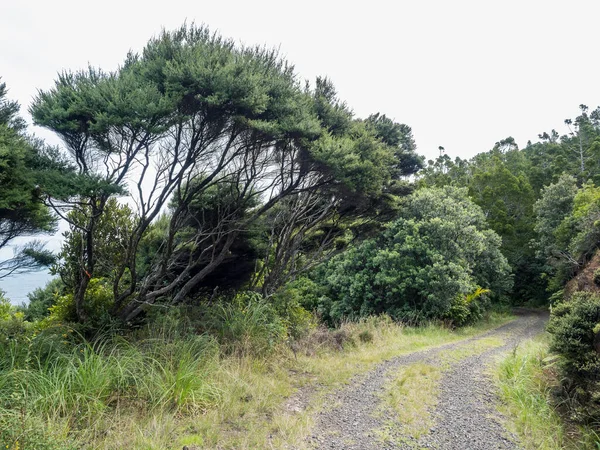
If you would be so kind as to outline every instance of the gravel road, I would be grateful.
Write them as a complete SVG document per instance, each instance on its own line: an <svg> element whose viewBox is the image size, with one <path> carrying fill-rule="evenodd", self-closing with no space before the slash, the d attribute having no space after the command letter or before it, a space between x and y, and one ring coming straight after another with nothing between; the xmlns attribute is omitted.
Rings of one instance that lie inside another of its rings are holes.
<svg viewBox="0 0 600 450"><path fill-rule="evenodd" d="M495 407L496 399L492 382L486 373L486 366L500 354L511 350L519 343L543 331L547 318L547 314L531 311L519 310L515 320L496 329L461 342L448 344L394 358L379 365L365 376L355 379L346 387L330 395L325 402L331 407L318 414L313 432L307 441L308 447L319 449L414 449L465 450L520 449L517 440L507 432L502 425ZM384 441L379 432L389 422L389 418L381 417L381 397L386 383L399 367L419 362L434 365L438 364L449 351L476 348L478 341L485 338L501 338L503 346L480 350L472 355L457 360L444 370L440 384L437 405L431 415L434 424L429 431L418 439L403 435L400 427L395 427Z"/></svg>

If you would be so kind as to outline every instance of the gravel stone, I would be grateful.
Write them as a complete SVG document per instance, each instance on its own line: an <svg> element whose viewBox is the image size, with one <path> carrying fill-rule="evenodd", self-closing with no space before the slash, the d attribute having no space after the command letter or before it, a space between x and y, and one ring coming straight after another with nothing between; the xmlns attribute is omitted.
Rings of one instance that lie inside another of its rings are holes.
<svg viewBox="0 0 600 450"><path fill-rule="evenodd" d="M307 439L308 446L317 449L418 449L463 450L520 449L516 437L507 432L495 407L497 400L494 384L485 370L498 356L511 350L521 342L543 332L548 316L545 312L519 309L515 320L496 329L461 342L446 344L424 351L420 351L390 359L382 363L365 375L353 379L349 385L327 397L326 402L330 407L317 414L315 428ZM444 352L465 348L479 340L488 337L503 338L504 346L489 349L454 363L444 372L440 384L440 393L435 410L431 412L434 423L429 433L416 440L393 431L391 442L382 442L378 437L378 432L390 418L379 417L375 414L380 407L380 396L388 379L398 367L420 362L434 364Z"/></svg>

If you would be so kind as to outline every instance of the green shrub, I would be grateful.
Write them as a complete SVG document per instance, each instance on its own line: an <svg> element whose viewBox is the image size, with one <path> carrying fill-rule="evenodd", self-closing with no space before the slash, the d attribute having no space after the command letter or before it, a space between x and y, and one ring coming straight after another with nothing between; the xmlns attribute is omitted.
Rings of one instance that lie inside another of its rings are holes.
<svg viewBox="0 0 600 450"><path fill-rule="evenodd" d="M456 324L466 324L478 318L488 303L484 297L467 300L480 287L491 290L497 300L512 287L509 264L500 251L501 241L499 236L489 228L482 210L469 199L466 190L447 187L443 189L422 189L416 192L406 201L398 219L388 225L385 231L377 238L364 241L333 258L312 274L314 281L320 286L316 289L310 285L306 290L318 304L317 311L328 324L333 325L347 319L352 320L371 315L388 314L397 320L412 324L434 319L447 319Z"/></svg>
<svg viewBox="0 0 600 450"><path fill-rule="evenodd" d="M29 303L23 309L26 321L33 321L42 319L50 314L49 308L52 307L55 302L57 297L63 294L64 284L60 278L54 278L47 283L43 288L38 288L28 294Z"/></svg>
<svg viewBox="0 0 600 450"><path fill-rule="evenodd" d="M306 302L310 305L315 305L314 299L308 299L306 298L314 287L314 283L308 279L303 278L284 287L282 290L274 295L269 299L278 315L282 320L287 330L288 335L294 339L298 339L304 336L317 326L317 321L314 315L307 309L303 306ZM311 307L310 310L315 310Z"/></svg>
<svg viewBox="0 0 600 450"><path fill-rule="evenodd" d="M4 410L0 408L0 449L18 450L75 450L77 446L65 443L65 439L55 436L45 423L41 422L38 417L31 416L22 411L16 410Z"/></svg>
<svg viewBox="0 0 600 450"><path fill-rule="evenodd" d="M10 351L11 346L27 342L34 332L32 324L26 321L24 313L13 306L4 296L0 289L0 358L8 351ZM0 359L0 369L2 366L2 359Z"/></svg>
<svg viewBox="0 0 600 450"><path fill-rule="evenodd" d="M464 326L475 322L482 319L484 313L489 306L488 295L491 291L479 287L472 292L473 293L456 297L452 303L448 312L443 318L448 321L450 321L452 326Z"/></svg>
<svg viewBox="0 0 600 450"><path fill-rule="evenodd" d="M60 350L73 343L73 329L66 325L56 323L52 324L36 322L32 323L25 320L25 313L12 305L2 295L0 290L0 375L4 371L27 369L33 364L44 365L54 360L60 355Z"/></svg>
<svg viewBox="0 0 600 450"><path fill-rule="evenodd" d="M90 331L95 332L114 325L114 320L110 314L110 310L114 303L113 291L107 279L101 278L92 278L89 282L85 295L85 310L88 316L88 320L81 329L81 331ZM64 295L57 295L52 305L49 309L49 315L42 320L41 327L49 327L61 323L69 322L73 323L77 322L76 312L73 293L68 293Z"/></svg>
<svg viewBox="0 0 600 450"><path fill-rule="evenodd" d="M564 375L563 387L570 399L571 411L574 419L583 421L590 420L600 420L600 296L587 292L577 292L567 301L554 306L548 330L553 336L551 349L561 356L560 364Z"/></svg>

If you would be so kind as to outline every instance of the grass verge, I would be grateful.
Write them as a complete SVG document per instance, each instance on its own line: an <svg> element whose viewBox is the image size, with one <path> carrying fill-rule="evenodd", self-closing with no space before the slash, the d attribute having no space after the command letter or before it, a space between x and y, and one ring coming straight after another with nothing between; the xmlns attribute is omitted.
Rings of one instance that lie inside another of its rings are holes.
<svg viewBox="0 0 600 450"><path fill-rule="evenodd" d="M245 352L225 352L212 337L171 330L153 330L144 336L133 339L116 338L97 345L68 345L58 341L55 346L47 341L39 348L26 342L12 348L3 348L0 363L0 448L45 450L70 449L181 449L184 445L191 449L217 448L228 449L279 448L300 443L310 430L312 413L323 406L324 394L384 360L397 355L467 338L495 327L509 320L508 316L493 316L476 326L455 331L436 326L405 328L383 318L372 318L359 323L349 323L334 331L317 330L292 346L280 346L266 356Z"/></svg>
<svg viewBox="0 0 600 450"><path fill-rule="evenodd" d="M600 436L591 429L572 425L565 422L552 403L552 391L558 384L557 373L551 364L547 364L549 353L547 336L541 336L525 343L517 348L498 364L496 371L496 379L502 402L500 409L507 419L508 428L520 437L522 445L528 450L600 450Z"/></svg>

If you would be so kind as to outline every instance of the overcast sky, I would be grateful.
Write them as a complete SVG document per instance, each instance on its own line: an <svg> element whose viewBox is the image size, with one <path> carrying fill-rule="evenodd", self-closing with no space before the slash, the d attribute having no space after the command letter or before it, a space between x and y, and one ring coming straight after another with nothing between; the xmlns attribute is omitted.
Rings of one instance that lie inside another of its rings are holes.
<svg viewBox="0 0 600 450"><path fill-rule="evenodd" d="M38 89L48 89L60 70L85 68L88 63L110 71L123 61L128 50L140 51L147 40L163 28L174 29L186 21L206 24L226 36L247 44L263 44L280 47L302 78L313 80L318 74L331 77L341 95L360 118L377 111L412 126L420 153L433 157L442 144L449 155L467 157L491 148L497 140L512 135L522 147L528 139L535 140L539 132L555 128L564 133L563 119L576 116L580 102L594 108L600 104L598 45L599 1L360 1L307 0L299 2L256 0L205 1L201 0L138 1L126 0L83 1L79 0L4 0L0 12L0 75L10 88L10 95L26 108ZM59 142L47 132L35 132L53 143Z"/></svg>
<svg viewBox="0 0 600 450"><path fill-rule="evenodd" d="M349 1L307 0L299 2L256 0L205 1L179 0L155 2L151 0L0 0L0 75L10 88L10 96L22 104L24 113L38 89L50 89L58 71L83 69L89 64L108 70L116 69L130 49L140 51L148 39L162 29L178 28L184 21L204 23L225 36L247 44L264 44L280 48L304 79L314 80L317 75L330 76L339 92L360 118L377 111L412 126L419 152L433 158L441 144L451 156L469 157L491 148L495 142L512 134L521 147L540 132L555 128L564 134L563 119L576 116L580 102L594 108L600 104L600 63L598 59L598 22L600 1L416 1ZM44 284L50 275L33 273L2 281L2 286L17 303L25 299L25 292ZM34 130L52 144L59 144L57 138L45 130ZM61 240L59 234L49 239L47 248L57 251ZM9 248L0 257L8 257Z"/></svg>

